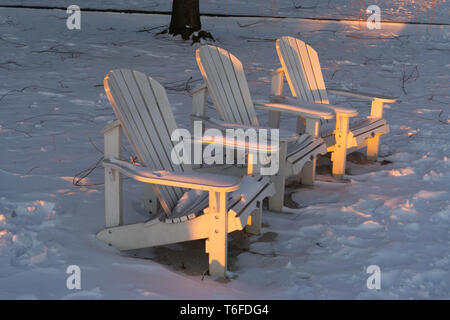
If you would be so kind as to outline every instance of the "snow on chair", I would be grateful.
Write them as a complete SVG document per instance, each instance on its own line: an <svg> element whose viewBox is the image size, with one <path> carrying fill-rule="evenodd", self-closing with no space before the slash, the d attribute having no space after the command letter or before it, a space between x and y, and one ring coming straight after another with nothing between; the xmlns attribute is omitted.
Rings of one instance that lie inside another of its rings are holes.
<svg viewBox="0 0 450 320"><path fill-rule="evenodd" d="M300 40L292 37L284 36L276 41L276 48L282 67L272 73L271 100L275 102L293 103L301 106L320 109L327 108L334 111L336 118L336 123L332 126L322 126L320 134L326 143L328 152L331 152L331 159L333 164L332 173L336 178L344 178L347 154L367 146L366 159L377 161L380 135L389 133L389 126L383 116L383 103L395 103L396 98L378 95L335 89L326 89L317 52L311 47ZM366 118L356 118L353 122L348 119L358 115L357 110L348 108L334 106L329 104L328 93L347 96L372 101L371 114ZM294 99L282 96L284 77L285 75ZM279 125L279 113L271 115L275 118L272 122ZM300 117L297 132L302 130Z"/></svg>
<svg viewBox="0 0 450 320"><path fill-rule="evenodd" d="M105 169L105 204L106 228L97 233L97 238L120 250L128 250L206 238L206 250L209 254L209 271L212 276L225 277L227 265L227 233L247 227L249 233L258 233L261 225L262 200L276 192L268 177L248 177L240 178L215 174L193 172L188 164L175 165L171 158L171 152L174 145L171 139L171 134L177 127L165 90L158 82L140 72L122 69L110 71L104 79L105 91L118 119L104 128L105 150L103 165ZM121 174L146 184L151 184L163 210L155 217L145 222L123 225L122 212L122 187ZM143 167L120 160L121 136L122 128Z"/></svg>
<svg viewBox="0 0 450 320"><path fill-rule="evenodd" d="M328 110L319 110L279 103L253 103L245 76L242 64L237 58L225 50L214 46L206 45L196 49L196 59L204 79L205 83L193 90L193 107L192 118L203 121L206 126L211 125L223 130L214 119L205 117L206 94L210 95L221 119L228 123L233 123L244 126L258 128L259 124L254 107L270 111L283 112L306 118L306 133L299 137L281 130L280 131L279 172L272 177L277 193L269 199L269 210L282 212L285 190L285 181L288 177L301 174L301 180L303 184L313 184L315 176L316 155L326 153L326 147L324 141L319 136L319 122L323 119L331 119L334 115Z"/></svg>

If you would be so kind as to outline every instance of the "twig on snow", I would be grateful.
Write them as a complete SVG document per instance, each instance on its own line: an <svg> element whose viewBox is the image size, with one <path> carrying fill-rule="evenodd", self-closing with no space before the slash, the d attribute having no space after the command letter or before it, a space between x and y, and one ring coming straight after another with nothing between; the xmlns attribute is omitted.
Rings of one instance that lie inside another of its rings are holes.
<svg viewBox="0 0 450 320"><path fill-rule="evenodd" d="M406 89L406 85L407 83L416 81L419 77L419 73L418 68L416 65L414 68L410 73L408 73L404 65L403 67L401 81L402 82L401 87L405 95L407 95Z"/></svg>

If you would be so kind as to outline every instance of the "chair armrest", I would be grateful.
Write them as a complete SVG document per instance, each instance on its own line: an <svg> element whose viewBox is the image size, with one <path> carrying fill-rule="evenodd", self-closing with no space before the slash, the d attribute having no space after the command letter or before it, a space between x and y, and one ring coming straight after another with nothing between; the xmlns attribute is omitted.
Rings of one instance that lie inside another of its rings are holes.
<svg viewBox="0 0 450 320"><path fill-rule="evenodd" d="M259 142L253 143L248 141L244 138L243 140L236 137L236 139L225 136L218 136L210 135L199 138L194 138L191 140L187 140L187 142L194 143L199 143L204 145L208 145L212 144L219 145L223 147L230 148L235 150L250 151L254 152L263 151L268 153L272 153L279 152L279 145L273 146L270 140L265 144L257 143Z"/></svg>
<svg viewBox="0 0 450 320"><path fill-rule="evenodd" d="M102 161L103 167L114 169L127 176L135 180L147 183L167 186L171 186L190 189L205 190L215 192L231 192L237 190L240 186L240 179L236 177L208 173L188 172L175 172L160 170L154 170L134 165L130 163L113 158L109 158Z"/></svg>
<svg viewBox="0 0 450 320"><path fill-rule="evenodd" d="M320 111L325 112L325 111L330 112L333 114L331 118L333 118L335 113L343 116L352 117L358 115L358 110L350 108L328 104L309 102L303 101L297 98L293 98L284 96L271 96L271 101L290 104L291 105L297 105L302 108L316 110ZM324 119L330 119L329 117Z"/></svg>
<svg viewBox="0 0 450 320"><path fill-rule="evenodd" d="M326 90L328 91L326 92L333 94L346 96L358 98L366 100L374 100L374 99L387 103L392 103L396 102L398 97L394 97L386 96L378 94L365 93L361 92L351 91L332 88L331 88Z"/></svg>
<svg viewBox="0 0 450 320"><path fill-rule="evenodd" d="M301 105L295 100L293 101L297 103L292 104L285 102L258 103L254 104L256 108L272 111L282 112L313 119L332 119L334 116L332 112L328 109L312 106L307 106L303 104Z"/></svg>
<svg viewBox="0 0 450 320"><path fill-rule="evenodd" d="M226 132L226 129L244 129L242 130L250 129L254 129L257 131L260 129L272 130L273 128L268 127L264 127L244 125L224 122L213 118L205 117L195 115L191 115L192 118L203 122L205 126L218 129L222 131L222 132ZM298 134L287 130L279 129L279 137L280 141L289 142L296 141L299 136Z"/></svg>

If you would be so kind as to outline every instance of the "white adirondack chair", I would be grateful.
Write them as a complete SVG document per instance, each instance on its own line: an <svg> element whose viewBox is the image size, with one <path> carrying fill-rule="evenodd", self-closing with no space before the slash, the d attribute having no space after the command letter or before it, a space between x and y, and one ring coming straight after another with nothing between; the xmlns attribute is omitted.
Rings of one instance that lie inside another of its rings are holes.
<svg viewBox="0 0 450 320"><path fill-rule="evenodd" d="M171 139L171 134L177 127L165 90L158 82L140 72L122 69L110 71L104 79L105 91L118 119L104 127L105 154L103 164L105 168L105 202L106 228L97 233L97 238L120 250L127 250L161 245L198 239L206 239L206 250L209 254L209 269L211 275L225 277L227 262L227 233L246 228L249 233L258 233L261 225L262 200L276 192L268 177L248 177L240 178L215 174L193 172L188 164L176 165L171 161L171 151L174 145ZM145 222L127 225L122 225L122 188L121 173L145 184L151 184L163 210L156 217ZM121 138L121 128L125 133L141 163L146 166L139 166L120 160Z"/></svg>
<svg viewBox="0 0 450 320"><path fill-rule="evenodd" d="M329 108L336 114L336 123L321 126L320 135L325 140L328 152L331 152L331 159L333 163L332 172L337 178L341 178L345 175L346 154L367 146L366 156L370 160L377 161L380 135L389 133L389 126L383 116L383 103L395 103L396 98L392 97L335 89L326 89L317 52L311 47L300 40L292 37L284 36L276 41L276 48L282 67L272 73L272 79L271 100L275 102L287 102L318 109ZM358 115L357 110L329 105L328 93L347 96L372 101L371 114L366 118L356 118L353 122L348 119ZM295 100L282 96L284 77L285 75L292 94ZM272 123L279 124L279 114L273 114ZM299 117L298 133L302 130L301 122Z"/></svg>
<svg viewBox="0 0 450 320"><path fill-rule="evenodd" d="M283 134L280 130L279 165L278 174L272 177L277 193L269 199L269 209L278 212L282 211L285 189L285 179L291 176L301 174L301 180L303 184L313 184L315 173L316 155L326 153L326 147L323 140L318 136L320 119L332 119L333 115L328 109L323 111L281 103L253 103L249 90L241 62L234 56L225 50L214 46L206 45L196 49L196 59L204 79L205 83L193 90L193 119L202 119L206 126L213 126L220 129L216 121L205 117L206 94L210 95L221 119L228 123L234 123L244 126L258 128L259 124L255 111L255 107L270 111L284 112L306 118L306 134L297 137L291 133Z"/></svg>

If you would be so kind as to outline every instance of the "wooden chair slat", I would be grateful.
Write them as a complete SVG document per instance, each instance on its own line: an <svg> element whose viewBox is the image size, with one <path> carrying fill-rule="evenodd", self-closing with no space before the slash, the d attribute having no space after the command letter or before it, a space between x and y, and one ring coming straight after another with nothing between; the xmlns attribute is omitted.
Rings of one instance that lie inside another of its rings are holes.
<svg viewBox="0 0 450 320"><path fill-rule="evenodd" d="M311 66L315 77L317 88L319 94L321 99L321 103L325 104L329 104L329 100L324 80L320 64L319 58L317 53L311 46L307 45L306 44L308 54L311 62ZM299 41L301 40L296 39Z"/></svg>
<svg viewBox="0 0 450 320"><path fill-rule="evenodd" d="M235 99L235 103L236 111L239 115L240 121L235 122L245 124L247 125L251 125L251 119L247 111L246 103L242 94L236 74L237 71L235 70L236 66L232 62L229 53L224 50L220 48L216 48L218 56L222 63L224 67L224 73L228 80L227 84L229 85Z"/></svg>
<svg viewBox="0 0 450 320"><path fill-rule="evenodd" d="M299 63L299 59L293 54L291 46L289 40L283 37L278 40L277 51L279 51L279 55L282 66L287 70L292 70L292 72L286 72L285 74L292 93L297 97L305 101L311 101L306 92L300 73L301 67Z"/></svg>
<svg viewBox="0 0 450 320"><path fill-rule="evenodd" d="M245 108L241 108L241 112L246 112L247 116L249 117L250 121L248 125L258 126L259 124L253 102L245 75L244 69L242 64L240 60L230 53L228 53L229 58L233 65L236 77L238 84L244 103Z"/></svg>
<svg viewBox="0 0 450 320"><path fill-rule="evenodd" d="M307 77L303 68L303 63L302 58L299 57L299 50L298 45L296 39L289 37L287 40L286 46L291 62L291 66L295 67L295 71L294 73L298 78L298 82L302 87L305 97L306 101L313 102L314 100L313 96L309 87L308 81ZM305 61L306 65L309 61Z"/></svg>
<svg viewBox="0 0 450 320"><path fill-rule="evenodd" d="M236 83L236 81L232 67L229 63L225 63L221 57L223 54L219 48L207 46L207 53L211 56L213 63L214 61L216 75L217 75L221 82L221 86L225 94L227 100L223 102L228 104L230 111L231 109L233 122L242 123L246 122L246 118L241 116L241 114L239 111L239 105L241 104L242 98L239 92L233 92L232 83Z"/></svg>
<svg viewBox="0 0 450 320"><path fill-rule="evenodd" d="M307 48L304 42L297 39L295 39L296 49L294 46L293 50L297 49L298 55L296 56L300 57L300 64L302 65L302 69L306 84L305 90L310 92L312 96L312 102L321 102L320 92L318 92L318 88L315 77L312 67L312 61L311 61L308 53Z"/></svg>
<svg viewBox="0 0 450 320"><path fill-rule="evenodd" d="M209 89L209 93L214 103L214 104L218 106L218 110L219 115L223 120L227 121L236 122L237 120L233 112L229 103L224 89L218 75L213 61L209 50L197 50L197 60L199 64L200 69L204 77Z"/></svg>

